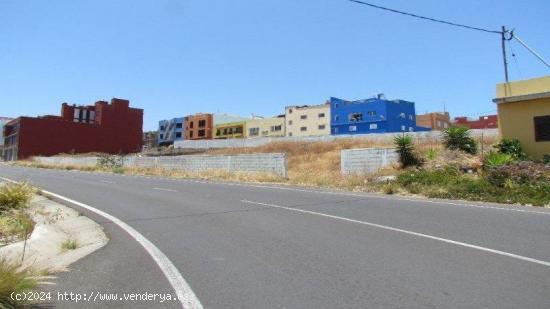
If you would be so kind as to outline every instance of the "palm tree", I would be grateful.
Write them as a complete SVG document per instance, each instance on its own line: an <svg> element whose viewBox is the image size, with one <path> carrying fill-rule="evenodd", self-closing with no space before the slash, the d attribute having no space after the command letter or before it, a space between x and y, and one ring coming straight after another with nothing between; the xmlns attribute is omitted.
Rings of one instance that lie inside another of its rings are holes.
<svg viewBox="0 0 550 309"><path fill-rule="evenodd" d="M452 126L443 131L443 141L445 148L452 150L460 150L472 154L477 154L477 145L475 141L470 137L470 129L466 127L460 126Z"/></svg>

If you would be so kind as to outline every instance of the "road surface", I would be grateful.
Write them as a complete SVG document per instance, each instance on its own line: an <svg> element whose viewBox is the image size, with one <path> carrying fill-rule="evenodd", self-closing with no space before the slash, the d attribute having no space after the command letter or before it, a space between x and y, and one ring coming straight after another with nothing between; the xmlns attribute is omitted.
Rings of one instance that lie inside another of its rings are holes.
<svg viewBox="0 0 550 309"><path fill-rule="evenodd" d="M0 176L16 180L26 180L44 189L104 211L132 227L160 250L177 269L205 308L542 308L550 308L550 208L500 206L490 204L427 200L368 194L336 192L292 187L227 183L14 167L0 165ZM74 207L103 225L111 240L107 246L75 264L71 272L60 274L55 286L49 287L52 291L122 293L175 293L173 287L156 262L140 244L116 224L90 211ZM151 302L118 301L116 307L152 307ZM78 302L81 307L115 307L112 302ZM73 302L54 300L53 304L60 307L77 307ZM179 307L180 302L153 303L155 307Z"/></svg>

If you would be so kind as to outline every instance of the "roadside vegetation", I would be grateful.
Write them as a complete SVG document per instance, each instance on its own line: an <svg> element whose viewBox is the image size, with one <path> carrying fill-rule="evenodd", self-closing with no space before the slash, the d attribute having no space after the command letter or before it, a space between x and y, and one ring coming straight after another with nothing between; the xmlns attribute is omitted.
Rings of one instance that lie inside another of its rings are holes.
<svg viewBox="0 0 550 309"><path fill-rule="evenodd" d="M34 223L30 216L26 211L29 205L33 192L32 188L26 184L1 184L0 189L0 246L2 246L25 239L31 234L34 227ZM20 265L12 261L7 261L0 258L0 308L16 308L24 304L10 298L11 292L26 292L32 290L36 285L36 281L29 270L25 269L20 269Z"/></svg>
<svg viewBox="0 0 550 309"><path fill-rule="evenodd" d="M550 154L541 162L534 162L526 156L518 140L497 140L493 138L478 139L471 136L469 129L462 127L450 127L442 133L442 140L423 138L414 138L408 134L398 135L392 140L348 139L320 142L276 142L261 146L248 148L210 149L201 154L218 155L258 153L286 153L288 160L288 178L284 179L273 175L260 173L232 173L216 170L211 170L198 173L188 173L183 171L147 168L125 168L117 159L107 156L97 166L80 168L72 166L54 167L30 162L20 162L20 164L37 167L50 168L78 169L82 170L182 178L196 178L213 180L278 183L333 188L355 191L380 192L390 194L418 195L437 198L459 199L505 203L514 203L541 206L550 205ZM363 148L370 147L395 147L400 159L398 164L382 169L374 175L363 176L357 175L343 176L340 172L340 153L342 149Z"/></svg>

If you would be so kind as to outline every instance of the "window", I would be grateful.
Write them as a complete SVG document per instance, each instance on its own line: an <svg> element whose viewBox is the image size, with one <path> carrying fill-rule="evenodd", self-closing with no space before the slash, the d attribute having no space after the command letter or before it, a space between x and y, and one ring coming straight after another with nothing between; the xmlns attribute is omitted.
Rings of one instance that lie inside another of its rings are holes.
<svg viewBox="0 0 550 309"><path fill-rule="evenodd" d="M293 135L292 132L289 132L288 135L290 137L294 136Z"/></svg>
<svg viewBox="0 0 550 309"><path fill-rule="evenodd" d="M176 123L176 128L182 128L182 123Z"/></svg>
<svg viewBox="0 0 550 309"><path fill-rule="evenodd" d="M164 135L162 134L160 134L160 138L161 140L164 139Z"/></svg>
<svg viewBox="0 0 550 309"><path fill-rule="evenodd" d="M160 127L161 132L162 131L164 130L164 126L162 124Z"/></svg>
<svg viewBox="0 0 550 309"><path fill-rule="evenodd" d="M180 132L176 132L176 138L181 138L182 137L182 133Z"/></svg>
<svg viewBox="0 0 550 309"><path fill-rule="evenodd" d="M259 134L259 128L255 127L257 128L250 128L249 131L249 136L258 136Z"/></svg>
<svg viewBox="0 0 550 309"><path fill-rule="evenodd" d="M399 117L405 119L406 117L405 113L401 113L400 112Z"/></svg>
<svg viewBox="0 0 550 309"><path fill-rule="evenodd" d="M338 133L338 128L334 128L334 132L335 134Z"/></svg>
<svg viewBox="0 0 550 309"><path fill-rule="evenodd" d="M403 124L401 127L402 132L403 131L407 130L406 129L406 128Z"/></svg>
<svg viewBox="0 0 550 309"><path fill-rule="evenodd" d="M290 119L288 122L288 125L292 125L293 123L292 119L291 121Z"/></svg>
<svg viewBox="0 0 550 309"><path fill-rule="evenodd" d="M363 119L363 113L352 113L351 115L350 113L348 117L350 122L355 122L364 120Z"/></svg>
<svg viewBox="0 0 550 309"><path fill-rule="evenodd" d="M198 136L200 137L204 137L206 135L206 131L203 129L199 130L198 131Z"/></svg>
<svg viewBox="0 0 550 309"><path fill-rule="evenodd" d="M334 105L335 108L338 108L339 106L338 102L337 104L336 102Z"/></svg>
<svg viewBox="0 0 550 309"><path fill-rule="evenodd" d="M292 109L289 109L289 114L290 114L294 111Z"/></svg>
<svg viewBox="0 0 550 309"><path fill-rule="evenodd" d="M413 127L409 127L409 131L412 132L414 131Z"/></svg>
<svg viewBox="0 0 550 309"><path fill-rule="evenodd" d="M324 130L325 129L325 125L319 125L318 128L320 130Z"/></svg>
<svg viewBox="0 0 550 309"><path fill-rule="evenodd" d="M409 120L413 120L413 115L409 115Z"/></svg>
<svg viewBox="0 0 550 309"><path fill-rule="evenodd" d="M243 127L236 127L235 129L235 133L238 134L242 134L243 132Z"/></svg>
<svg viewBox="0 0 550 309"><path fill-rule="evenodd" d="M282 130L282 126L281 125L277 125L275 126L271 126L271 132L277 132Z"/></svg>
<svg viewBox="0 0 550 309"><path fill-rule="evenodd" d="M325 117L325 113L319 113L318 116L318 118L324 118Z"/></svg>
<svg viewBox="0 0 550 309"><path fill-rule="evenodd" d="M193 128L194 124L194 123L192 120L189 125L190 128Z"/></svg>
<svg viewBox="0 0 550 309"><path fill-rule="evenodd" d="M534 117L535 135L535 141L538 142L546 142L550 141L550 115L545 115L547 116L542 116Z"/></svg>
<svg viewBox="0 0 550 309"><path fill-rule="evenodd" d="M199 120L198 125L198 127L205 127L206 125L206 120Z"/></svg>
<svg viewBox="0 0 550 309"><path fill-rule="evenodd" d="M349 130L350 132L354 132L357 131L357 126L349 126Z"/></svg>
<svg viewBox="0 0 550 309"><path fill-rule="evenodd" d="M376 123L371 124L369 125L369 129L378 129L378 127Z"/></svg>
<svg viewBox="0 0 550 309"><path fill-rule="evenodd" d="M190 131L189 133L189 137L192 138L193 138L193 131Z"/></svg>
<svg viewBox="0 0 550 309"><path fill-rule="evenodd" d="M216 134L216 136L220 136L221 132L219 129L217 129Z"/></svg>
<svg viewBox="0 0 550 309"><path fill-rule="evenodd" d="M369 111L367 112L368 116L376 116L377 112L376 114L376 111Z"/></svg>
<svg viewBox="0 0 550 309"><path fill-rule="evenodd" d="M307 131L307 127L301 127L300 130L303 131Z"/></svg>
<svg viewBox="0 0 550 309"><path fill-rule="evenodd" d="M307 115L301 115L300 118L301 119L303 120L307 119Z"/></svg>
<svg viewBox="0 0 550 309"><path fill-rule="evenodd" d="M334 118L335 121L338 121L339 120L339 116L337 115L335 115Z"/></svg>

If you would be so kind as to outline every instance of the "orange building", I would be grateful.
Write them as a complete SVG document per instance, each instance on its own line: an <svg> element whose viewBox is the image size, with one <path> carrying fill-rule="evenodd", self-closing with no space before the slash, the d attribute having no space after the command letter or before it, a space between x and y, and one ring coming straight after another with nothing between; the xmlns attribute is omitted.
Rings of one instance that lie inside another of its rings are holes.
<svg viewBox="0 0 550 309"><path fill-rule="evenodd" d="M213 123L213 114L201 114L189 115L184 118L185 130L185 140L191 140L212 139Z"/></svg>
<svg viewBox="0 0 550 309"><path fill-rule="evenodd" d="M451 126L450 116L448 112L433 112L425 114L416 116L416 125L422 127L430 128L433 130L444 130L450 126Z"/></svg>

